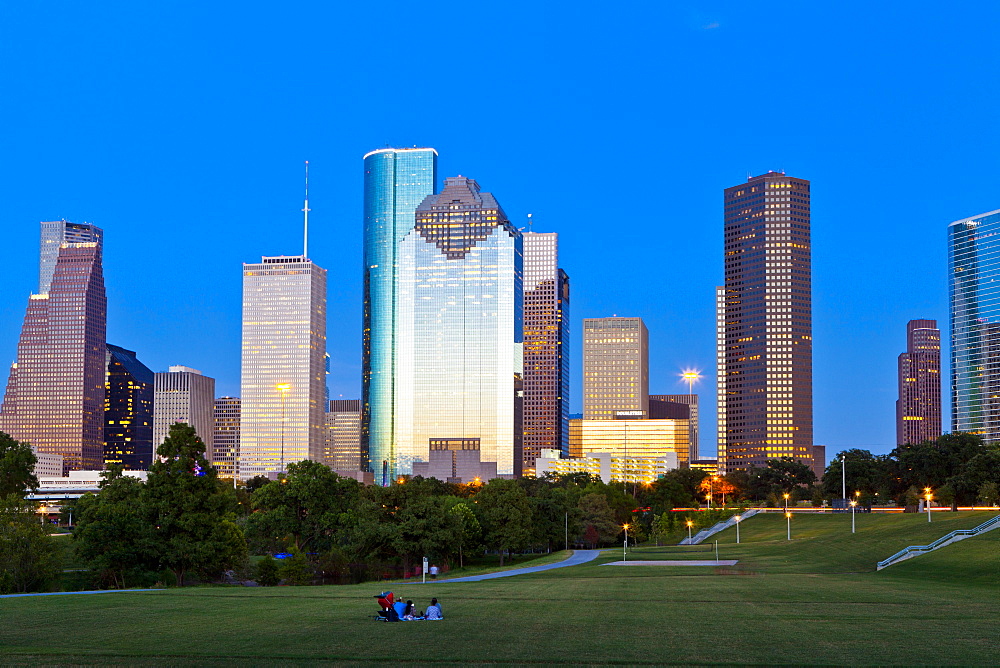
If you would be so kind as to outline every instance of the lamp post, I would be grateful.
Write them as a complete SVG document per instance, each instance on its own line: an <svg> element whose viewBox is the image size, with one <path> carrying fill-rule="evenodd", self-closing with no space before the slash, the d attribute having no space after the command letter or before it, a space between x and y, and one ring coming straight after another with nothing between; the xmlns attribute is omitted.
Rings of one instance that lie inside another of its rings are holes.
<svg viewBox="0 0 1000 668"><path fill-rule="evenodd" d="M855 510L857 503L853 498L850 502L852 513L852 534L856 532L855 517Z"/></svg>
<svg viewBox="0 0 1000 668"><path fill-rule="evenodd" d="M791 540L790 529L790 520L792 516L792 513L786 511L785 516L786 514L787 530L787 540L789 541Z"/></svg>
<svg viewBox="0 0 1000 668"><path fill-rule="evenodd" d="M846 453L842 453L841 461L842 467L842 498L846 501L847 497L846 496Z"/></svg>
<svg viewBox="0 0 1000 668"><path fill-rule="evenodd" d="M625 524L623 527L625 533L624 537L623 546L623 561L627 561L627 541L628 539L627 532L629 525Z"/></svg>
<svg viewBox="0 0 1000 668"><path fill-rule="evenodd" d="M736 543L739 544L740 542L740 538L739 527L741 519L742 519L741 516L737 515L736 517L735 515L736 529Z"/></svg>
<svg viewBox="0 0 1000 668"><path fill-rule="evenodd" d="M680 375L683 381L689 385L689 459L692 460L698 457L698 452L691 453L690 444L697 442L697 429L696 425L692 430L691 423L691 412L693 408L693 385L700 380L701 376L700 371L693 369L686 369Z"/></svg>
<svg viewBox="0 0 1000 668"><path fill-rule="evenodd" d="M287 393L290 389L290 384L286 383L280 383L275 386L276 390L280 392L282 410L280 434L280 463L281 461L280 469L283 473L285 469L284 459L285 431L285 424L286 414L285 410Z"/></svg>
<svg viewBox="0 0 1000 668"><path fill-rule="evenodd" d="M930 507L932 496L930 487L924 488L927 511L927 520L929 524L931 521L931 509Z"/></svg>
<svg viewBox="0 0 1000 668"><path fill-rule="evenodd" d="M687 527L689 536L689 545L691 544L692 538L692 531L693 521L689 520L688 519L686 523Z"/></svg>
<svg viewBox="0 0 1000 668"><path fill-rule="evenodd" d="M788 503L790 495L789 493L784 493L783 498L784 496L785 511L787 515L788 509Z"/></svg>

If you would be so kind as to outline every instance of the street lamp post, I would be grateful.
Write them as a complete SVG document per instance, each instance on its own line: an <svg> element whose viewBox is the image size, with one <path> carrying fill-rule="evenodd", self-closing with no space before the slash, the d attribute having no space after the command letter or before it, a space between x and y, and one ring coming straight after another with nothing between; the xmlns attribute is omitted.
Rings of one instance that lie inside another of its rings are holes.
<svg viewBox="0 0 1000 668"><path fill-rule="evenodd" d="M689 520L686 521L689 537L689 545L691 544L692 540L692 531L693 521Z"/></svg>
<svg viewBox="0 0 1000 668"><path fill-rule="evenodd" d="M281 398L281 403L282 411L280 433L280 463L281 461L280 469L283 473L285 469L284 456L285 444L286 396L291 386L287 383L276 384L275 388L279 391Z"/></svg>
<svg viewBox="0 0 1000 668"><path fill-rule="evenodd" d="M738 514L735 518L736 526L736 543L739 544L740 542L740 536L739 527L741 519L743 519Z"/></svg>
<svg viewBox="0 0 1000 668"><path fill-rule="evenodd" d="M789 493L784 493L784 500L785 508L784 508L787 515L788 509L788 503L790 495Z"/></svg>
<svg viewBox="0 0 1000 668"><path fill-rule="evenodd" d="M852 513L852 534L856 533L855 516L855 510L857 503L853 498L850 502Z"/></svg>
<svg viewBox="0 0 1000 668"><path fill-rule="evenodd" d="M691 412L693 409L693 384L701 379L701 375L698 370L690 369L686 369L680 375L683 381L689 385L689 400L688 404L689 420L689 459L693 460L698 457L698 452L690 452L690 443L697 443L697 427L692 428L691 423Z"/></svg>
<svg viewBox="0 0 1000 668"><path fill-rule="evenodd" d="M925 491L925 496L927 511L927 518L929 524L931 521L931 507L930 507L932 496L930 487L926 487L924 491Z"/></svg>
<svg viewBox="0 0 1000 668"><path fill-rule="evenodd" d="M845 501L845 503L847 499L846 494L846 453L842 453L841 461L842 467L842 497Z"/></svg>
<svg viewBox="0 0 1000 668"><path fill-rule="evenodd" d="M785 515L786 515L787 529L787 540L791 541L790 528L790 520L792 516L791 512L786 512Z"/></svg>
<svg viewBox="0 0 1000 668"><path fill-rule="evenodd" d="M623 561L627 561L627 539L628 541L627 531L629 526L630 525L626 524L623 526L625 534L623 544Z"/></svg>

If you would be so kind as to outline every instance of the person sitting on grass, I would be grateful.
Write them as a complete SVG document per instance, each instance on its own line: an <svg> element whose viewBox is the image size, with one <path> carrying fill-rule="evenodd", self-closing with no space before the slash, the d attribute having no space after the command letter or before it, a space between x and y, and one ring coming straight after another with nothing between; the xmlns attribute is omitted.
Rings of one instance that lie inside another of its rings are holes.
<svg viewBox="0 0 1000 668"><path fill-rule="evenodd" d="M408 600L406 603L403 615L401 617L402 620L406 621L410 621L421 620L425 618L418 615L414 607L412 600Z"/></svg>
<svg viewBox="0 0 1000 668"><path fill-rule="evenodd" d="M404 617L407 606L402 600L397 600L393 605L393 609L401 622L404 618Z"/></svg>
<svg viewBox="0 0 1000 668"><path fill-rule="evenodd" d="M442 620L443 618L441 608L436 598L433 598L430 605L425 612L425 619L430 620Z"/></svg>

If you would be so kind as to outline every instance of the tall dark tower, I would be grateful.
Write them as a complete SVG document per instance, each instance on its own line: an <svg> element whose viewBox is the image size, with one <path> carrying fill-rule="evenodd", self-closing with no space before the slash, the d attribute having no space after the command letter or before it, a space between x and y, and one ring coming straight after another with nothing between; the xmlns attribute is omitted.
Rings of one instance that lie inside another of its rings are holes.
<svg viewBox="0 0 1000 668"><path fill-rule="evenodd" d="M770 172L724 191L724 285L717 290L718 453L720 470L729 471L766 466L768 458L793 457L811 465L813 455L810 201L810 182L777 172Z"/></svg>
<svg viewBox="0 0 1000 668"><path fill-rule="evenodd" d="M134 352L108 343L104 419L104 464L122 464L126 470L148 470L153 458L153 423L154 373L138 360Z"/></svg>
<svg viewBox="0 0 1000 668"><path fill-rule="evenodd" d="M899 398L896 403L897 433L897 444L915 444L936 439L942 434L940 355L940 331L935 320L912 320L907 323L907 351L898 356L898 378Z"/></svg>
<svg viewBox="0 0 1000 668"><path fill-rule="evenodd" d="M102 266L102 230L92 225L58 221L42 223L39 292L30 296L18 345L17 360L11 370L0 415L0 428L18 440L29 442L41 452L63 456L65 469L102 469L104 460L104 414L106 359L106 297Z"/></svg>

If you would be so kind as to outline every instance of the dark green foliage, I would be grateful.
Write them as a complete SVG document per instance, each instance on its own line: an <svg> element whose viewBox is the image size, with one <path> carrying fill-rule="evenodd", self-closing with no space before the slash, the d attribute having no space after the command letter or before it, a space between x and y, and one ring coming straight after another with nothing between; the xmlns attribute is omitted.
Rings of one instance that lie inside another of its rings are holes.
<svg viewBox="0 0 1000 668"><path fill-rule="evenodd" d="M0 432L0 497L5 497L13 494L23 497L28 490L35 490L38 486L38 481L33 471L37 460L29 444L17 441L4 432Z"/></svg>
<svg viewBox="0 0 1000 668"><path fill-rule="evenodd" d="M256 563L255 572L255 581L262 586L276 586L280 581L280 577L278 574L279 566L278 561L269 555L267 555Z"/></svg>
<svg viewBox="0 0 1000 668"><path fill-rule="evenodd" d="M183 586L186 574L193 570L206 579L216 578L225 570L240 565L246 553L246 543L242 532L234 522L235 498L232 488L218 481L216 471L205 458L205 445L188 424L173 424L170 429L169 435L157 451L159 458L151 467L145 490L145 505L153 525L153 550L162 566L171 570L175 574L179 586Z"/></svg>
<svg viewBox="0 0 1000 668"><path fill-rule="evenodd" d="M244 486L247 492L251 494L259 489L272 482L267 476L256 476L247 480Z"/></svg>
<svg viewBox="0 0 1000 668"><path fill-rule="evenodd" d="M42 523L35 512L34 505L25 501L17 494L11 494L0 498L0 594L46 591L58 582L61 569L61 552L49 533L50 524Z"/></svg>
<svg viewBox="0 0 1000 668"><path fill-rule="evenodd" d="M581 524L585 527L584 536L588 543L600 542L607 543L615 539L622 531L622 527L615 519L606 497L597 493L588 493L581 498L578 505L581 517ZM594 536L593 532L588 532L591 527L596 531L597 541L591 540Z"/></svg>
<svg viewBox="0 0 1000 668"><path fill-rule="evenodd" d="M484 543L488 548L498 550L500 554L500 564L503 565L505 552L524 548L529 544L531 535L531 507L525 492L514 480L494 479L484 486L475 498L477 515L483 530Z"/></svg>
<svg viewBox="0 0 1000 668"><path fill-rule="evenodd" d="M286 584L299 586L311 584L314 574L313 568L306 554L298 550L293 548L291 553L292 557L287 557L279 562L277 570L277 574Z"/></svg>

